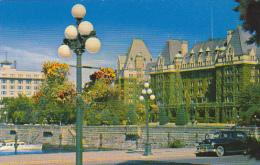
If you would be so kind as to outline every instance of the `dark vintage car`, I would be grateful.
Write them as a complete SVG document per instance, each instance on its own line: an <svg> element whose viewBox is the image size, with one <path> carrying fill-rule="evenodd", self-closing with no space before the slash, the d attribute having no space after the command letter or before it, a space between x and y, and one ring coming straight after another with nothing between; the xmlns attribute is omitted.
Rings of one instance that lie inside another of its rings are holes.
<svg viewBox="0 0 260 165"><path fill-rule="evenodd" d="M225 155L229 153L244 153L246 150L246 145L247 135L245 132L241 131L221 131L214 133L214 134L212 138L207 138L201 142L197 144L196 149L196 153L195 151L196 156L197 156L208 153L214 153L218 156L220 157Z"/></svg>

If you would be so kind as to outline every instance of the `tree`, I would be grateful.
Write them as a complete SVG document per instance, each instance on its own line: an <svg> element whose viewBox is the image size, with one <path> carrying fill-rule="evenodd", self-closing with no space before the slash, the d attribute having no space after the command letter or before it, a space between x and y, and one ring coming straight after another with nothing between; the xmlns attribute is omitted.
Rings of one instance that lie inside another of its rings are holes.
<svg viewBox="0 0 260 165"><path fill-rule="evenodd" d="M113 69L109 68L104 68L100 69L100 70L96 72L96 71L91 75L89 77L91 81L85 84L85 88L84 89L86 92L94 85L97 80L102 79L107 83L110 84L114 84L115 72Z"/></svg>
<svg viewBox="0 0 260 165"><path fill-rule="evenodd" d="M4 107L3 111L6 111L8 114L8 118L10 121L11 119L13 123L18 123L22 124L27 123L35 123L36 121L36 117L35 119L36 113L36 112L33 106L33 104L32 99L23 94L19 94L17 98L4 98L1 103L2 105L3 103Z"/></svg>
<svg viewBox="0 0 260 165"><path fill-rule="evenodd" d="M40 124L45 119L50 123L51 121L55 123L74 123L76 118L75 113L75 106L73 103L75 96L75 85L68 82L67 76L69 73L69 66L64 63L60 64L59 62L46 62L42 67L42 71L45 75L45 80L41 86L39 92L35 95L34 99L35 105L38 110L39 120Z"/></svg>
<svg viewBox="0 0 260 165"><path fill-rule="evenodd" d="M128 106L127 117L129 120L129 124L132 125L136 124L137 122L137 114L135 108L136 107L132 104Z"/></svg>
<svg viewBox="0 0 260 165"><path fill-rule="evenodd" d="M160 121L159 120L159 111L160 111L158 107L155 105L150 105L150 115L151 121L156 122Z"/></svg>
<svg viewBox="0 0 260 165"><path fill-rule="evenodd" d="M244 21L242 25L242 26L244 30L249 32L252 35L247 42L247 44L251 44L256 43L259 47L260 43L260 1L256 0L236 0L234 1L239 3L239 5L238 6L233 9L233 10L237 12L241 12L239 19Z"/></svg>
<svg viewBox="0 0 260 165"><path fill-rule="evenodd" d="M238 106L240 110L239 118L243 120L239 120L239 124L248 125L252 125L254 122L255 124L254 117L256 115L258 119L260 116L260 84L254 83L253 83L249 85L244 89L239 94Z"/></svg>
<svg viewBox="0 0 260 165"><path fill-rule="evenodd" d="M186 110L182 107L181 106L177 108L176 121L176 125L186 125L188 123L189 119L189 115Z"/></svg>
<svg viewBox="0 0 260 165"><path fill-rule="evenodd" d="M140 123L145 123L145 106L143 104L139 103L137 103L136 106L136 111L138 115L138 118Z"/></svg>
<svg viewBox="0 0 260 165"><path fill-rule="evenodd" d="M93 120L88 116L92 116L93 113L97 113L101 116L102 116L101 112L102 113L106 112L105 109L109 109L111 117L113 116L115 118L110 120L110 124L115 124L120 122L122 123L125 119L126 121L127 108L124 104L124 102L120 99L121 93L121 92L117 85L114 84L114 81L115 73L112 69L108 68L104 68L99 71L94 73L95 74L90 75L91 82L86 83L85 86L83 94L83 98L89 105L87 112L88 123L89 122ZM95 109L95 111L92 110Z"/></svg>
<svg viewBox="0 0 260 165"><path fill-rule="evenodd" d="M101 113L101 124L110 125L111 121L111 115L109 109L104 109Z"/></svg>
<svg viewBox="0 0 260 165"><path fill-rule="evenodd" d="M91 114L90 115L90 119L87 121L89 121L88 124L91 125L101 125L101 113L97 110L96 110Z"/></svg>
<svg viewBox="0 0 260 165"><path fill-rule="evenodd" d="M118 117L117 113L112 113L111 116L111 123L109 124L115 125L119 125L120 123L119 117Z"/></svg>
<svg viewBox="0 0 260 165"><path fill-rule="evenodd" d="M169 121L168 116L167 118L166 112L164 108L162 108L160 109L159 120L159 125L164 125L168 123Z"/></svg>

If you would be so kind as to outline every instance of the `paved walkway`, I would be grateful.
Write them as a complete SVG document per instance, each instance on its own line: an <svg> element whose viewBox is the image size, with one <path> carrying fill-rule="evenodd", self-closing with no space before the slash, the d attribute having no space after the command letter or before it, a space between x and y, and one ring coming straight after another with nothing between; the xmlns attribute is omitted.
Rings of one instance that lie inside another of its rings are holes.
<svg viewBox="0 0 260 165"><path fill-rule="evenodd" d="M170 159L174 157L178 158L179 157L195 157L194 153L195 149L188 148L184 148L180 149L152 149L153 155L143 156L143 151L99 151L83 152L83 160L84 164L141 164L148 164L155 161L160 164L164 160ZM38 164L47 165L55 165L59 164L62 165L71 164L75 164L75 160L76 154L74 153L56 153L52 154L44 154L22 155L0 156L0 165L40 165ZM133 163L137 161L140 163ZM167 162L162 164L168 164Z"/></svg>

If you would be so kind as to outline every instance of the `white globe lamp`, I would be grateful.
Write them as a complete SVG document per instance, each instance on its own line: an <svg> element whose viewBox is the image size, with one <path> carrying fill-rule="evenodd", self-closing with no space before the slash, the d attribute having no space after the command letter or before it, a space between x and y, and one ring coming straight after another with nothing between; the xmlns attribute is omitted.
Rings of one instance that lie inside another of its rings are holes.
<svg viewBox="0 0 260 165"><path fill-rule="evenodd" d="M144 95L147 93L145 89L143 89L141 93Z"/></svg>
<svg viewBox="0 0 260 165"><path fill-rule="evenodd" d="M80 4L75 4L77 5L74 5L71 12L74 18L77 19L83 19L86 13L86 10L84 6Z"/></svg>
<svg viewBox="0 0 260 165"><path fill-rule="evenodd" d="M90 22L86 21L84 21L80 23L78 27L78 30L81 35L89 35L91 31L95 30L94 29L93 26Z"/></svg>
<svg viewBox="0 0 260 165"><path fill-rule="evenodd" d="M144 86L146 88L150 87L149 86L149 83L145 83Z"/></svg>
<svg viewBox="0 0 260 165"><path fill-rule="evenodd" d="M94 37L89 38L85 43L85 46L88 51L88 52L93 53L97 53L100 49L101 47L101 43L99 39Z"/></svg>
<svg viewBox="0 0 260 165"><path fill-rule="evenodd" d="M155 99L155 95L150 95L150 100L154 100Z"/></svg>
<svg viewBox="0 0 260 165"><path fill-rule="evenodd" d="M73 52L69 47L68 45L61 45L58 50L58 52L59 56L63 59L67 59L71 57L73 53Z"/></svg>
<svg viewBox="0 0 260 165"><path fill-rule="evenodd" d="M77 28L75 26L72 25L68 26L65 30L65 34L66 38L71 39L76 39L77 35L78 35Z"/></svg>
<svg viewBox="0 0 260 165"><path fill-rule="evenodd" d="M141 95L139 98L140 101L143 101L144 99L145 98Z"/></svg>
<svg viewBox="0 0 260 165"><path fill-rule="evenodd" d="M152 93L152 89L148 89L147 91L147 95L148 93L149 95Z"/></svg>

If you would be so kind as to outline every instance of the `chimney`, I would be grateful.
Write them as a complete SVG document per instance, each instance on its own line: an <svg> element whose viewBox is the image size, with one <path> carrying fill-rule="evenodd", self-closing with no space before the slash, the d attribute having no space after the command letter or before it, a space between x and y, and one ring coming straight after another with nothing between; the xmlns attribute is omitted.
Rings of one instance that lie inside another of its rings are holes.
<svg viewBox="0 0 260 165"><path fill-rule="evenodd" d="M228 30L227 33L227 45L228 45L231 39L234 32L233 30Z"/></svg>
<svg viewBox="0 0 260 165"><path fill-rule="evenodd" d="M183 57L188 51L188 41L187 40L183 40L181 44L181 51Z"/></svg>
<svg viewBox="0 0 260 165"><path fill-rule="evenodd" d="M14 60L14 69L17 69L17 62L18 61Z"/></svg>

